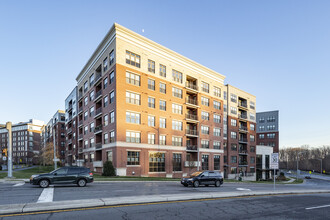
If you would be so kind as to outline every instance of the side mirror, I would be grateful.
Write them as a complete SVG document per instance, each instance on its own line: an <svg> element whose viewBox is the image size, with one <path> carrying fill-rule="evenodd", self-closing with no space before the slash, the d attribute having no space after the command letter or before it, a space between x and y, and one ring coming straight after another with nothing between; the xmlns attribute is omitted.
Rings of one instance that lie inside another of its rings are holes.
<svg viewBox="0 0 330 220"><path fill-rule="evenodd" d="M54 175L57 175L57 173L54 173Z"/></svg>

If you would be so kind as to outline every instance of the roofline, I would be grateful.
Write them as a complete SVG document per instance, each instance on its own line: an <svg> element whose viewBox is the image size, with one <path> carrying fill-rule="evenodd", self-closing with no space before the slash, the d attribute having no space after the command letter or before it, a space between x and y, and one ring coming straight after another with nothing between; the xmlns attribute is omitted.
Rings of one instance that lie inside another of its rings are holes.
<svg viewBox="0 0 330 220"><path fill-rule="evenodd" d="M251 96L255 98L256 98L256 96L252 94L238 88L229 84L224 85L226 86L229 87L227 86L232 87L238 90Z"/></svg>
<svg viewBox="0 0 330 220"><path fill-rule="evenodd" d="M277 112L278 114L279 110L271 110L273 111L269 111L257 112L257 114L266 113Z"/></svg>

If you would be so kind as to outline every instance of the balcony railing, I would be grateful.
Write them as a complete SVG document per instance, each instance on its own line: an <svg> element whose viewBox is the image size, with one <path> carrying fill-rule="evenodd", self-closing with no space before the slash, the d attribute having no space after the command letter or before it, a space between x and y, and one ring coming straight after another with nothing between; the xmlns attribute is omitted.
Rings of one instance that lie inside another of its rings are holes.
<svg viewBox="0 0 330 220"><path fill-rule="evenodd" d="M186 129L186 135L191 135L198 136L198 131L196 130Z"/></svg>
<svg viewBox="0 0 330 220"><path fill-rule="evenodd" d="M93 84L95 84L102 78L101 74L99 74L95 76L95 83Z"/></svg>
<svg viewBox="0 0 330 220"><path fill-rule="evenodd" d="M97 108L95 112L95 116L97 116L102 113L102 107L98 107L100 108Z"/></svg>
<svg viewBox="0 0 330 220"><path fill-rule="evenodd" d="M96 92L94 101L98 100L102 95L102 90L101 90L97 92Z"/></svg>
<svg viewBox="0 0 330 220"><path fill-rule="evenodd" d="M187 150L196 151L197 149L197 145L187 145L186 148Z"/></svg>
<svg viewBox="0 0 330 220"><path fill-rule="evenodd" d="M99 125L95 127L94 132L95 133L103 132L102 131L102 125Z"/></svg>
<svg viewBox="0 0 330 220"><path fill-rule="evenodd" d="M243 149L239 149L239 153L242 154L248 154L247 150Z"/></svg>
<svg viewBox="0 0 330 220"><path fill-rule="evenodd" d="M82 99L83 97L83 93L81 92L79 92L78 96L78 100Z"/></svg>
<svg viewBox="0 0 330 220"><path fill-rule="evenodd" d="M198 90L198 86L191 82L187 81L186 83L186 87L190 89L196 90L197 91Z"/></svg>
<svg viewBox="0 0 330 220"><path fill-rule="evenodd" d="M71 103L68 107L67 112L71 112L72 110L72 105Z"/></svg>
<svg viewBox="0 0 330 220"><path fill-rule="evenodd" d="M79 107L78 109L78 113L79 115L82 111L83 113L83 107Z"/></svg>
<svg viewBox="0 0 330 220"><path fill-rule="evenodd" d="M194 114L186 114L186 119L197 120L198 120L198 116Z"/></svg>
<svg viewBox="0 0 330 220"><path fill-rule="evenodd" d="M79 140L83 139L83 134L79 134L78 139Z"/></svg>
<svg viewBox="0 0 330 220"><path fill-rule="evenodd" d="M247 104L248 103L244 102L239 101L238 106L240 107L247 108Z"/></svg>
<svg viewBox="0 0 330 220"><path fill-rule="evenodd" d="M68 141L68 145L72 144L72 139L69 139Z"/></svg>
<svg viewBox="0 0 330 220"><path fill-rule="evenodd" d="M83 124L83 120L81 120L78 122L78 126L82 126Z"/></svg>
<svg viewBox="0 0 330 220"><path fill-rule="evenodd" d="M83 151L83 149L81 148L77 151L80 153L84 152Z"/></svg>
<svg viewBox="0 0 330 220"><path fill-rule="evenodd" d="M71 127L67 129L67 133L69 134L72 133L72 127Z"/></svg>
<svg viewBox="0 0 330 220"><path fill-rule="evenodd" d="M239 165L248 165L248 162L246 161L241 161L240 160Z"/></svg>
<svg viewBox="0 0 330 220"><path fill-rule="evenodd" d="M100 142L101 143L96 143L95 148L97 149L101 149L102 147L102 143Z"/></svg>
<svg viewBox="0 0 330 220"><path fill-rule="evenodd" d="M198 105L198 103L197 99L187 98L186 99L186 103L194 105Z"/></svg>
<svg viewBox="0 0 330 220"><path fill-rule="evenodd" d="M247 127L241 126L239 126L239 131L242 131L247 132L248 131Z"/></svg>
<svg viewBox="0 0 330 220"><path fill-rule="evenodd" d="M239 142L247 142L247 138L239 138Z"/></svg>
<svg viewBox="0 0 330 220"><path fill-rule="evenodd" d="M239 114L239 118L242 119L247 119L247 115L243 114Z"/></svg>

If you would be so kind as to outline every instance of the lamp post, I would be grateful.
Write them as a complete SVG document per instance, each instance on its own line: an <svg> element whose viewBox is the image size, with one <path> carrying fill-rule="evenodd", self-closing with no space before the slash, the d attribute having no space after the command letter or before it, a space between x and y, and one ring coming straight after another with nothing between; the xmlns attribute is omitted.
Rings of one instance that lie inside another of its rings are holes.
<svg viewBox="0 0 330 220"><path fill-rule="evenodd" d="M302 152L297 152L297 169L296 178L298 181L298 168L299 162L298 164L299 158L299 154L304 153L304 151Z"/></svg>
<svg viewBox="0 0 330 220"><path fill-rule="evenodd" d="M323 171L322 173L322 159L317 159L320 160L321 164L321 170L320 170L322 175Z"/></svg>

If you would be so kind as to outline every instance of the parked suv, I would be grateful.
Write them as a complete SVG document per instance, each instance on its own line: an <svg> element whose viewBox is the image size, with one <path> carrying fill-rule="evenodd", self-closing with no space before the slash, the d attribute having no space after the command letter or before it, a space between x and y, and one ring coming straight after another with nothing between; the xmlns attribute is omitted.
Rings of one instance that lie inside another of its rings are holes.
<svg viewBox="0 0 330 220"><path fill-rule="evenodd" d="M210 185L214 185L217 187L221 187L219 186L223 184L223 178L221 174L219 172L215 171L206 171L202 172L195 172L192 174L191 174L189 178L182 178L181 183L183 185L186 187L190 185L192 185L195 187L199 187L199 185L203 185L207 186Z"/></svg>
<svg viewBox="0 0 330 220"><path fill-rule="evenodd" d="M93 173L91 173L89 168L81 167L63 167L58 169L57 169L49 173L36 175L32 175L30 179L30 184L37 185L38 185L43 188L47 188L50 184L76 184L81 187L85 187L87 183L89 183L93 182Z"/></svg>

